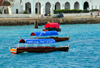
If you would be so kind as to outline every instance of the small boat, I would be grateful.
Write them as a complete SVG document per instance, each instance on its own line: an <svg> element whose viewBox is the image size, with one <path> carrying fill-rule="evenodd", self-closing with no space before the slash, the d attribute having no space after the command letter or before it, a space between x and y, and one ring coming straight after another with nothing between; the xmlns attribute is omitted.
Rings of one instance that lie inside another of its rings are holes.
<svg viewBox="0 0 100 68"><path fill-rule="evenodd" d="M56 31L44 31L42 32L33 32L29 35L32 36L58 36L58 32ZM69 40L70 36L66 37L45 37L48 38L52 38L57 42L68 40Z"/></svg>
<svg viewBox="0 0 100 68"><path fill-rule="evenodd" d="M45 46L31 47L10 47L9 50L10 50L12 54L16 54L26 52L30 52L39 53L43 53L57 51L63 51L67 52L69 49L70 45L66 46L56 47Z"/></svg>
<svg viewBox="0 0 100 68"><path fill-rule="evenodd" d="M58 23L56 22L54 23L49 23L45 24L43 31L52 31L56 30L57 31L61 31L61 28L60 28Z"/></svg>
<svg viewBox="0 0 100 68"><path fill-rule="evenodd" d="M24 47L18 47L20 46L16 47L9 47L9 49L12 54L16 54L26 52L30 52L43 53L57 51L63 51L67 52L69 49L70 45L66 46L62 46L56 47L52 46L54 47L50 46L38 46L26 47L28 46ZM19 42L19 43L32 44L49 44L56 43L54 39L24 39L24 42L20 41Z"/></svg>
<svg viewBox="0 0 100 68"><path fill-rule="evenodd" d="M70 36L66 37L50 37L48 38L52 38L57 42L68 40L69 40Z"/></svg>

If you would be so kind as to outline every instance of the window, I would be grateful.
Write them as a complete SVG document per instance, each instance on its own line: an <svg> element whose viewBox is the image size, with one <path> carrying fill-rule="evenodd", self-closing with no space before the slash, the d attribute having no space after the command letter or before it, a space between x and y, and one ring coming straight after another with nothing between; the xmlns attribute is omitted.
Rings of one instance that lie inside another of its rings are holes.
<svg viewBox="0 0 100 68"><path fill-rule="evenodd" d="M18 9L16 9L16 14L18 14Z"/></svg>
<svg viewBox="0 0 100 68"><path fill-rule="evenodd" d="M22 0L20 0L20 3L22 3Z"/></svg>
<svg viewBox="0 0 100 68"><path fill-rule="evenodd" d="M4 14L6 14L6 9L4 9Z"/></svg>

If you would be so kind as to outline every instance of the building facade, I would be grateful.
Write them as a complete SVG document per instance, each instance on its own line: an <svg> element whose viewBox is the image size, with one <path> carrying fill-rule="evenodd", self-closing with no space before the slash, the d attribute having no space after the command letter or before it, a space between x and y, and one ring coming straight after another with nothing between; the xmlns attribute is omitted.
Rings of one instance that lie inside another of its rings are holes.
<svg viewBox="0 0 100 68"><path fill-rule="evenodd" d="M2 11L3 14L5 9L9 10L8 14L21 14L26 10L27 10L29 14L38 14L36 13L42 14L49 13L53 13L53 10L62 9L78 9L82 10L87 9L87 10L96 9L100 9L100 2L99 4L100 0L6 0L10 2L10 4L9 8L5 8L3 11L3 13Z"/></svg>

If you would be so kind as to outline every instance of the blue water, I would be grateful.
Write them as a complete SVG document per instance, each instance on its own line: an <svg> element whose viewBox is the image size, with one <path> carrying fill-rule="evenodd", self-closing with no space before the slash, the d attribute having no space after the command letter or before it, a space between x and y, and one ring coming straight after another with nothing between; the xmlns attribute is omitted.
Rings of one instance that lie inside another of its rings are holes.
<svg viewBox="0 0 100 68"><path fill-rule="evenodd" d="M65 46L69 44L70 44L70 47L68 52L59 52L61 51L46 53L39 53L41 54L35 53L27 53L15 54L11 54L9 50L9 47L16 47L18 45L18 41L23 38L30 38L30 33L36 31L42 31L42 30L44 26L39 26L39 28L38 29L34 29L34 25L22 26L0 26L0 68L100 68L100 24L78 24L70 25L66 24L64 25L60 25L61 28L62 26L61 32L59 32L59 37L71 36L69 37L71 38L67 41L65 41L57 43L56 44L55 46L60 46L64 45Z"/></svg>

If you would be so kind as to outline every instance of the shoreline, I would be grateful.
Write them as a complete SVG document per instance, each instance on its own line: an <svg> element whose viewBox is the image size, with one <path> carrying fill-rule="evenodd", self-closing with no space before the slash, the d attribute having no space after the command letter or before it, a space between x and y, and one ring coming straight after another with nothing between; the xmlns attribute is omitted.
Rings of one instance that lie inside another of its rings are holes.
<svg viewBox="0 0 100 68"><path fill-rule="evenodd" d="M50 17L46 18L47 17L43 18L38 18L40 19L36 18L35 19L33 18L0 18L0 26L14 26L21 25L19 26L26 25L31 25L35 23L36 22L38 22L38 24L45 25L48 21L51 22L58 22L60 24L89 24L96 23L100 23L100 16L98 16L95 18L96 17L92 17L88 15L86 16L78 16L70 17L58 18L54 18Z"/></svg>

